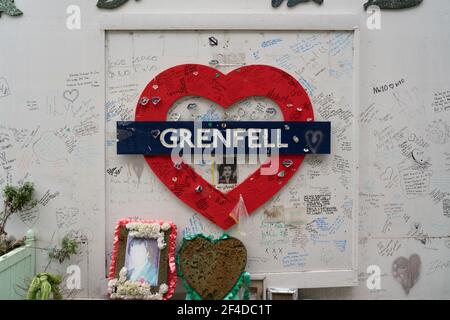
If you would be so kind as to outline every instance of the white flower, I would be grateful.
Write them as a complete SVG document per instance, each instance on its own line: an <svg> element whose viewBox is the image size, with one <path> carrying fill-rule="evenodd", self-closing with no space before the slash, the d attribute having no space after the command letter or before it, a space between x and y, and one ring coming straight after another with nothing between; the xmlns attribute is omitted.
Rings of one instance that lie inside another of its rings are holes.
<svg viewBox="0 0 450 320"><path fill-rule="evenodd" d="M166 244L163 237L158 237L157 241L158 247L161 250L165 248L166 246Z"/></svg>
<svg viewBox="0 0 450 320"><path fill-rule="evenodd" d="M142 223L135 222L131 222L126 225L127 230L137 230L139 229L139 225Z"/></svg>
<svg viewBox="0 0 450 320"><path fill-rule="evenodd" d="M119 285L117 288L117 295L126 295L127 293L126 287L122 285Z"/></svg>
<svg viewBox="0 0 450 320"><path fill-rule="evenodd" d="M150 232L156 234L160 232L160 227L159 223L151 223L153 224L148 224L149 228L152 231Z"/></svg>
<svg viewBox="0 0 450 320"><path fill-rule="evenodd" d="M125 282L127 278L127 269L124 267L120 270L119 275L119 280L117 280L121 283Z"/></svg>
<svg viewBox="0 0 450 320"><path fill-rule="evenodd" d="M122 277L127 275L127 271L126 267L122 267L122 268L119 273L119 277Z"/></svg>
<svg viewBox="0 0 450 320"><path fill-rule="evenodd" d="M131 237L136 237L138 233L137 231L129 230L128 236L129 235Z"/></svg>
<svg viewBox="0 0 450 320"><path fill-rule="evenodd" d="M162 284L161 284L159 288L159 292L160 294L164 294L168 292L168 286L164 283Z"/></svg>
<svg viewBox="0 0 450 320"><path fill-rule="evenodd" d="M144 296L146 295L150 295L151 293L151 287L148 283L144 283L140 285L139 290L139 294Z"/></svg>
<svg viewBox="0 0 450 320"><path fill-rule="evenodd" d="M108 292L111 296L112 293L113 295L116 290L118 279L113 279L108 282Z"/></svg>
<svg viewBox="0 0 450 320"><path fill-rule="evenodd" d="M118 281L118 279L111 279L108 283L108 287L111 288L116 286Z"/></svg>
<svg viewBox="0 0 450 320"><path fill-rule="evenodd" d="M153 238L164 237L164 235L161 231L164 227L167 231L171 227L169 223L164 223L161 227L159 223L149 223L131 222L126 225L126 226L129 231L130 236L144 238Z"/></svg>
<svg viewBox="0 0 450 320"><path fill-rule="evenodd" d="M171 227L171 225L167 222L165 222L161 225L161 229L164 231L166 231L170 229Z"/></svg>
<svg viewBox="0 0 450 320"><path fill-rule="evenodd" d="M158 293L150 295L144 297L145 300L162 300L162 295L161 295Z"/></svg>
<svg viewBox="0 0 450 320"><path fill-rule="evenodd" d="M109 291L111 299L119 299L130 300L134 299L155 300L162 300L164 295L168 290L168 286L165 284L161 284L157 293L152 293L150 284L133 281L126 281L122 283L118 283L114 281L110 281L109 285L113 286L116 285L117 291Z"/></svg>

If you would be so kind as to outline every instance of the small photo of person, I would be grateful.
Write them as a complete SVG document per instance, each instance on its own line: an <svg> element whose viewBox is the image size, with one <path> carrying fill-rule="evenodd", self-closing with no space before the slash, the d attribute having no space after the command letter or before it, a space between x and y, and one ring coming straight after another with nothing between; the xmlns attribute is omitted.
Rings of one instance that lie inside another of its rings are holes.
<svg viewBox="0 0 450 320"><path fill-rule="evenodd" d="M153 286L157 286L158 282L159 260L159 250L156 239L137 238L129 235L127 242L127 247L125 259L125 266L127 270L127 279L131 281L135 281L143 283L147 283Z"/></svg>
<svg viewBox="0 0 450 320"><path fill-rule="evenodd" d="M218 168L219 178L218 184L237 184L237 165L235 160L233 163L226 163L225 160L223 164L218 164Z"/></svg>

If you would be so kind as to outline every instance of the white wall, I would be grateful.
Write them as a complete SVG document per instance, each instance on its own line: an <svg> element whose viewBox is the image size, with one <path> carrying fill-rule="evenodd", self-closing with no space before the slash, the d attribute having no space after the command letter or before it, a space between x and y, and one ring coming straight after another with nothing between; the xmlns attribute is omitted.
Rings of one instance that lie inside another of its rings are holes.
<svg viewBox="0 0 450 320"><path fill-rule="evenodd" d="M361 57L360 154L361 161L360 184L360 246L359 251L360 285L354 288L334 289L312 289L301 292L305 298L342 298L365 299L390 298L450 298L450 237L448 208L450 199L450 94L450 84L448 56L450 52L450 3L445 0L426 0L420 7L403 11L382 12L382 30L367 30L364 26L367 15L363 12L361 0L326 0L322 7L310 2L291 9L284 7L273 9L269 0L188 1L178 0L144 0L137 2L131 1L115 12L154 12L269 13L273 12L352 13L362 15ZM11 220L7 227L18 237L31 226L36 230L40 247L46 247L68 232L73 232L85 241L82 254L70 261L82 267L82 290L79 295L97 297L104 291L105 238L103 153L104 149L104 69L103 60L104 36L98 25L102 11L95 7L94 1L83 0L16 0L16 4L26 14L15 19L4 15L0 19L0 76L10 89L10 95L0 98L0 160L4 156L0 170L0 186L23 179L36 182L38 199L43 198L37 210ZM419 279L407 296L390 271L396 257L418 254L422 260ZM71 31L66 28L66 8L73 4L81 6L82 29ZM366 286L366 267L375 264L382 270L381 290L368 290ZM411 150L416 150L416 160L421 157L432 165L425 171L430 173L429 179L410 171ZM405 191L405 173L422 181L425 188ZM373 88L403 80L402 84L385 92L375 93ZM48 262L43 252L38 259L42 269ZM441 96L447 96L441 108L433 103ZM65 272L65 267L52 264L50 269Z"/></svg>

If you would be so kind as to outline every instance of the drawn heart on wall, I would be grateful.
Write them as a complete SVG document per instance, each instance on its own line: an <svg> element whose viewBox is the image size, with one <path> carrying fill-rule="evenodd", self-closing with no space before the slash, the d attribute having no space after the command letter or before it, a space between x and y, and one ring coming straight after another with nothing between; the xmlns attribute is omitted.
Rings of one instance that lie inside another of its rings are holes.
<svg viewBox="0 0 450 320"><path fill-rule="evenodd" d="M391 180L393 176L394 172L393 168L391 167L387 167L383 173L382 172L381 178L382 180L387 181Z"/></svg>
<svg viewBox="0 0 450 320"><path fill-rule="evenodd" d="M190 288L194 290L202 299L209 300L221 300L230 292L237 283L241 275L245 270L247 258L247 252L245 247L241 241L235 238L227 237L217 240L208 239L200 235L198 235L189 240L185 240L178 254L178 268L180 276L186 281Z"/></svg>
<svg viewBox="0 0 450 320"><path fill-rule="evenodd" d="M32 228L36 223L39 218L40 215L38 207L34 207L26 210L24 210L18 213L20 219L28 228Z"/></svg>
<svg viewBox="0 0 450 320"><path fill-rule="evenodd" d="M311 102L306 92L297 80L282 70L270 66L260 65L245 66L234 70L226 75L208 66L192 64L174 66L162 72L149 82L141 95L136 110L135 121L166 121L168 113L175 102L183 97L196 96L211 100L226 109L238 102L247 98L256 96L269 98L279 106L285 121L313 121L314 117ZM302 163L305 155L280 155L274 165L278 165L278 170L272 175L262 175L259 169L246 178L243 182L227 193L222 193L202 177L190 166L184 163L174 163L169 155L145 156L147 163L161 182L183 202L225 230L229 228L237 222L229 215L242 197L249 214L269 200L282 188L286 185ZM291 165L283 167L283 162ZM266 166L271 164L262 164Z"/></svg>
<svg viewBox="0 0 450 320"><path fill-rule="evenodd" d="M144 167L145 166L141 163L136 162L132 164L132 169L134 173L135 173L138 180L138 185L140 182L140 181L143 171Z"/></svg>
<svg viewBox="0 0 450 320"><path fill-rule="evenodd" d="M398 257L393 263L392 268L392 272L393 276L402 286L406 294L408 295L411 289L417 282L419 278L421 265L421 259L417 254L413 254L408 259L404 257Z"/></svg>
<svg viewBox="0 0 450 320"><path fill-rule="evenodd" d="M78 99L79 95L79 90L77 89L73 89L71 90L67 90L63 92L63 95L64 99L68 101L73 103L74 102Z"/></svg>

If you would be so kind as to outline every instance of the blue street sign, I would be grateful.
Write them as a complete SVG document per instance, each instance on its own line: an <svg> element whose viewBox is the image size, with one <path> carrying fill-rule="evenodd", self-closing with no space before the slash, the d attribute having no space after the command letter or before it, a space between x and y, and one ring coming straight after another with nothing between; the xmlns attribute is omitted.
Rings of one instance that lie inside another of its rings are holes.
<svg viewBox="0 0 450 320"><path fill-rule="evenodd" d="M177 150L189 148L191 153L201 153L207 150L214 154L218 152L224 154L230 152L237 154L247 154L259 149L267 149L270 154L276 149L279 154L331 154L331 122L291 122L267 121L263 122L255 121L215 121L197 122L177 121L147 122L123 121L117 123L117 154L167 155Z"/></svg>

